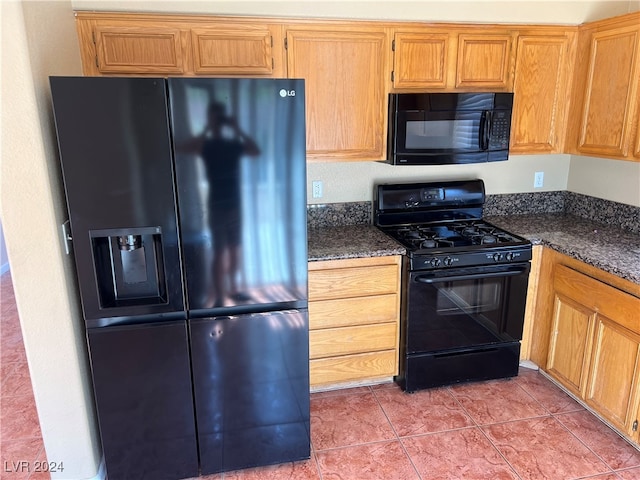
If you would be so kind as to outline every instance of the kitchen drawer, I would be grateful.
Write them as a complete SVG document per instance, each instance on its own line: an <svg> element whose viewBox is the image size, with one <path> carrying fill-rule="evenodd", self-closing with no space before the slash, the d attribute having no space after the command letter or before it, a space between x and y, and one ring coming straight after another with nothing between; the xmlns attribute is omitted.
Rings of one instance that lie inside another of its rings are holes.
<svg viewBox="0 0 640 480"><path fill-rule="evenodd" d="M394 293L398 292L399 272L398 266L394 264L380 265L309 271L309 301L376 295Z"/></svg>
<svg viewBox="0 0 640 480"><path fill-rule="evenodd" d="M397 322L399 307L399 294L387 294L386 295L358 297L352 298L315 301L309 303L310 330L318 329L390 322Z"/></svg>
<svg viewBox="0 0 640 480"><path fill-rule="evenodd" d="M312 387L349 382L378 379L397 375L397 349L377 352L310 360L310 383Z"/></svg>
<svg viewBox="0 0 640 480"><path fill-rule="evenodd" d="M331 329L314 330L310 332L309 340L310 344L310 358L313 359L339 355L358 353L373 352L383 350L394 349L397 344L397 323L388 323L384 324L346 327Z"/></svg>

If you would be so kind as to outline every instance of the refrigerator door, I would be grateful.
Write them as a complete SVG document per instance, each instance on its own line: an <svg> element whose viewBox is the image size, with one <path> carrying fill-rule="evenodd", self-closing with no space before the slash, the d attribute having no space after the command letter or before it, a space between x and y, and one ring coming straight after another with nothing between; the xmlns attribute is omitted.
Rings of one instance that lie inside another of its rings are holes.
<svg viewBox="0 0 640 480"><path fill-rule="evenodd" d="M298 310L191 320L190 330L192 351L194 388L201 468L203 474L305 459L310 457L309 365L308 358L308 315L306 310Z"/></svg>
<svg viewBox="0 0 640 480"><path fill-rule="evenodd" d="M186 278L188 308L191 316L206 316L307 307L306 184L304 85L303 80L277 79L201 79L170 78L169 85L181 234Z"/></svg>
<svg viewBox="0 0 640 480"><path fill-rule="evenodd" d="M61 162L73 240L73 247L84 315L89 327L98 326L97 321L109 318L150 315L157 319L159 314L185 318L171 144L167 103L167 88L164 78L51 77L50 81Z"/></svg>
<svg viewBox="0 0 640 480"><path fill-rule="evenodd" d="M186 320L174 322L143 325L88 329L88 339L96 403L106 467L109 480L132 480L136 479L167 480L198 476L198 460L193 405L187 329Z"/></svg>

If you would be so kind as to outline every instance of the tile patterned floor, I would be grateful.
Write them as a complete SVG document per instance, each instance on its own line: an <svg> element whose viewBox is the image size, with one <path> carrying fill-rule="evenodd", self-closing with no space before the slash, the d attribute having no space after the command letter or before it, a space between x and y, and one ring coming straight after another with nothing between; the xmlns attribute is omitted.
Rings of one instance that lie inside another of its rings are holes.
<svg viewBox="0 0 640 480"><path fill-rule="evenodd" d="M48 473L34 470L42 470L41 466L46 466L46 457L38 419L22 337L10 273L5 273L0 278L0 480L41 480L50 478Z"/></svg>
<svg viewBox="0 0 640 480"><path fill-rule="evenodd" d="M201 480L445 480L501 479L528 480L625 480L640 479L640 453L538 372L524 369L517 378L441 388L406 394L393 384L311 394L312 458L306 461L200 477ZM0 329L0 479L41 480L49 475L30 472L7 472L15 462L24 461L32 465L46 458L38 424L10 277L7 273L0 278L1 324Z"/></svg>

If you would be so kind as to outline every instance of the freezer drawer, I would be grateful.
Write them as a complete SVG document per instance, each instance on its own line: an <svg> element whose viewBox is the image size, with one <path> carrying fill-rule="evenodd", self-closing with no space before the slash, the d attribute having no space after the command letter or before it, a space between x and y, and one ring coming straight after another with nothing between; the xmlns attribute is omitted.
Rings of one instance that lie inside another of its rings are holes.
<svg viewBox="0 0 640 480"><path fill-rule="evenodd" d="M88 341L100 430L109 480L126 480L143 479L156 480L194 477L198 475L198 462L186 320L149 325L134 325L92 329L88 329Z"/></svg>
<svg viewBox="0 0 640 480"><path fill-rule="evenodd" d="M218 472L304 459L310 457L309 424L310 420L309 401L308 315L306 310L297 310L192 320L190 328L196 412L202 474Z"/></svg>

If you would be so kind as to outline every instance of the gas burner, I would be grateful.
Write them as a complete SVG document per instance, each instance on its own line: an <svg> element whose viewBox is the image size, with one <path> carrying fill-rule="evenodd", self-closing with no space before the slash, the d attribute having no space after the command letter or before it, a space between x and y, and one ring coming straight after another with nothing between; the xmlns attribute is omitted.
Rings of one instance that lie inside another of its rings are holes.
<svg viewBox="0 0 640 480"><path fill-rule="evenodd" d="M420 246L426 249L433 248L437 247L438 243L439 242L435 239L431 238L423 241Z"/></svg>

